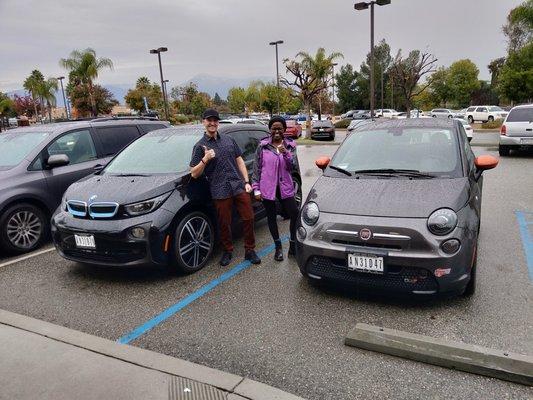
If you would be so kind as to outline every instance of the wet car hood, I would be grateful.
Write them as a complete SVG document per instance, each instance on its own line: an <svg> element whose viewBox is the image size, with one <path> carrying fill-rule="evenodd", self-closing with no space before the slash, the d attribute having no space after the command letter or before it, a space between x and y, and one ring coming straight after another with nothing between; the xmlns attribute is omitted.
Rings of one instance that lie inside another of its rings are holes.
<svg viewBox="0 0 533 400"><path fill-rule="evenodd" d="M322 212L342 214L387 217L426 218L436 209L446 207L457 211L465 205L469 198L469 185L468 178L440 179L372 179L338 178L322 176L318 180L309 195L308 199L316 202Z"/></svg>
<svg viewBox="0 0 533 400"><path fill-rule="evenodd" d="M145 200L155 197L172 190L179 186L186 175L168 174L169 175L137 176L124 177L108 175L91 175L76 182L69 187L66 192L66 196L67 200L76 200L88 202L90 197L97 195L96 201L107 202L115 202L121 204L127 204Z"/></svg>

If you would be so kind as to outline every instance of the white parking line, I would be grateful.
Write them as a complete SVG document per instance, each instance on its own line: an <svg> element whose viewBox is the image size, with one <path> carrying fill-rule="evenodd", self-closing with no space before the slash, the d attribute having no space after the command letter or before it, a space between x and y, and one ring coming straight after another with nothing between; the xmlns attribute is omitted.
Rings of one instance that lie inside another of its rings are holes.
<svg viewBox="0 0 533 400"><path fill-rule="evenodd" d="M6 267L13 264L44 254L55 250L55 247L51 247L46 249L45 249L28 254L28 255L17 258L4 263L0 263L0 268Z"/></svg>

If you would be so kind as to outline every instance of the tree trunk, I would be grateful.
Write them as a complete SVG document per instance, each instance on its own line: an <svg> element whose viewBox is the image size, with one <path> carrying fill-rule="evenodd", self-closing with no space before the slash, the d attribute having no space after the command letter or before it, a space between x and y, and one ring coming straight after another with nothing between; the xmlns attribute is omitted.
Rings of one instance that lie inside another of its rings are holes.
<svg viewBox="0 0 533 400"><path fill-rule="evenodd" d="M44 102L42 97L40 97L40 121L42 125L43 119L43 114Z"/></svg>
<svg viewBox="0 0 533 400"><path fill-rule="evenodd" d="M306 121L306 131L305 138L308 139L311 137L311 108L310 99L306 98L304 101L304 106L307 114Z"/></svg>
<svg viewBox="0 0 533 400"><path fill-rule="evenodd" d="M98 114L97 111L94 97L93 92L93 87L92 82L89 81L88 86L88 90L91 107L93 116L94 117L96 118Z"/></svg>
<svg viewBox="0 0 533 400"><path fill-rule="evenodd" d="M47 105L49 117L49 122L52 123L51 105L49 101L47 101Z"/></svg>
<svg viewBox="0 0 533 400"><path fill-rule="evenodd" d="M32 93L33 104L34 106L34 110L35 122L37 122L37 104L36 99L33 95Z"/></svg>

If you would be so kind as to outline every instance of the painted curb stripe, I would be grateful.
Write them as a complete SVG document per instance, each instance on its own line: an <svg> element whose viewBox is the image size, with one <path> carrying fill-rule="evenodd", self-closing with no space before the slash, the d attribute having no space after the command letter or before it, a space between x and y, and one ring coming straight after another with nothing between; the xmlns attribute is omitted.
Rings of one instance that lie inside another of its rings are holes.
<svg viewBox="0 0 533 400"><path fill-rule="evenodd" d="M235 276L242 271L250 267L252 264L247 260L240 263L230 270L226 272L176 303L145 323L139 326L130 332L118 339L117 342L123 344L127 344L136 339L175 314L219 285ZM257 253L260 258L264 257L275 250L275 244L270 245L265 247ZM289 238L285 236L280 240L285 243Z"/></svg>
<svg viewBox="0 0 533 400"><path fill-rule="evenodd" d="M0 263L0 268L6 267L13 264L32 258L55 250L55 246L50 248L34 252L29 254L25 256L20 257L1 264Z"/></svg>
<svg viewBox="0 0 533 400"><path fill-rule="evenodd" d="M533 239L530 234L529 227L533 225L533 213L531 212L515 211L519 226L527 264L529 276L530 279L533 283Z"/></svg>

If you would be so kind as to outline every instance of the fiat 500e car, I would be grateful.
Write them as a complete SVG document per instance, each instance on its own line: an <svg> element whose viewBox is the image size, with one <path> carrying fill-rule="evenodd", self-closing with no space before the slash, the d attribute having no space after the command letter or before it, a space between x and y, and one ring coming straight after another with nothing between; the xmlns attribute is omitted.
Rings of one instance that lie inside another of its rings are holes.
<svg viewBox="0 0 533 400"><path fill-rule="evenodd" d="M162 265L173 265L185 272L193 272L202 268L207 262L215 247L216 229L216 214L210 198L208 183L206 179L191 179L189 165L193 147L203 134L203 126L188 126L158 130L141 137L122 151L101 171L75 183L68 188L58 209L52 219L52 230L54 243L61 256L67 259L83 263L109 266ZM256 149L261 139L269 135L268 128L262 125L228 124L219 128L220 134L232 136L243 152L242 156L250 173ZM252 201L256 219L264 217L265 212L261 202ZM298 195L301 199L301 180L298 166L293 174ZM236 216L234 231L238 231L239 220Z"/></svg>
<svg viewBox="0 0 533 400"><path fill-rule="evenodd" d="M301 211L301 218L297 232L297 260L302 274L312 279L344 281L355 285L360 290L416 294L473 294L475 287L477 248L481 206L482 172L497 165L498 160L491 156L474 157L461 122L452 120L424 119L376 121L357 129L347 137L331 159L324 157L315 161L324 171L311 190Z"/></svg>

